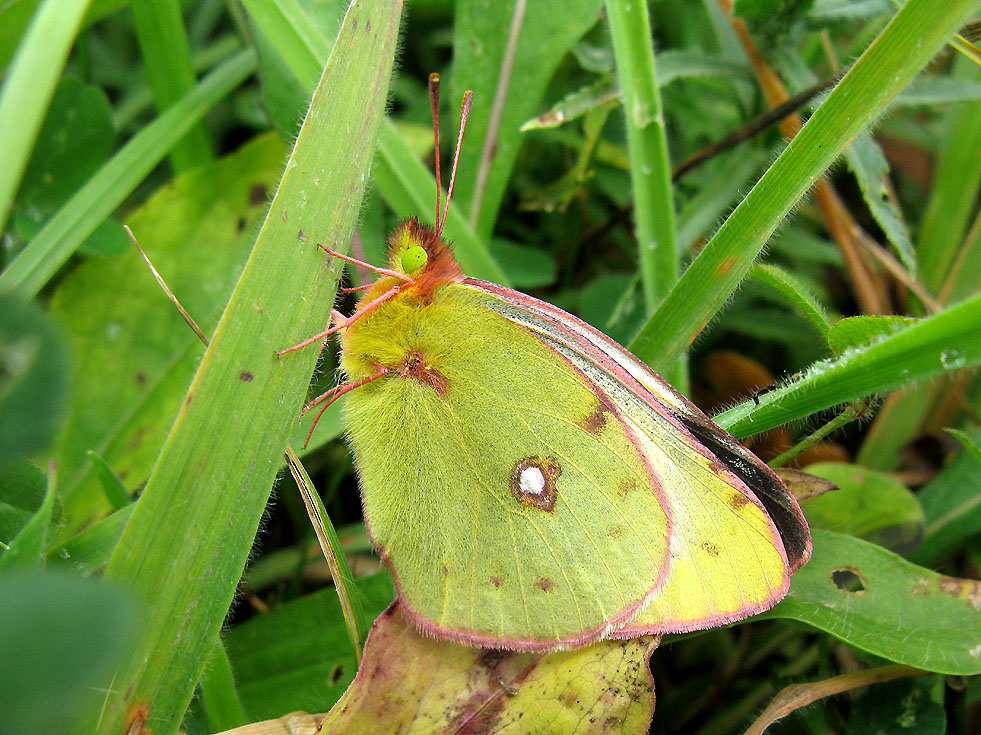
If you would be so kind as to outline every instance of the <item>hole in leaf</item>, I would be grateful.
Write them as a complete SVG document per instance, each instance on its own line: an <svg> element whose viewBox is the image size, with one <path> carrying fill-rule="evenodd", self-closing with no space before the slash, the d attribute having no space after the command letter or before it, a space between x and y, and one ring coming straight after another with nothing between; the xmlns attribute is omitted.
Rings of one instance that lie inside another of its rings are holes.
<svg viewBox="0 0 981 735"><path fill-rule="evenodd" d="M831 576L831 582L841 591L853 594L864 594L866 590L866 585L864 577L856 571L848 568L840 568L832 571Z"/></svg>

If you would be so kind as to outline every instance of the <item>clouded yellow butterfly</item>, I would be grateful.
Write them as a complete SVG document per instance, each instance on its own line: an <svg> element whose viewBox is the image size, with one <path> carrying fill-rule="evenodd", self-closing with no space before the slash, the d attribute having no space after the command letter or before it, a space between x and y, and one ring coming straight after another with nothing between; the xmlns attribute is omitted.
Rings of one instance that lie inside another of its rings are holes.
<svg viewBox="0 0 981 735"><path fill-rule="evenodd" d="M437 198L437 226L431 228L409 219L392 234L389 266L365 292L355 313L303 345L340 330L345 383L313 402L308 409L348 393L345 417L361 480L365 517L372 539L391 568L405 609L423 632L473 645L534 651L584 645L604 638L693 630L731 622L772 607L787 591L790 574L809 559L810 534L796 501L768 467L624 348L572 315L520 292L466 277L440 235L446 215ZM438 76L429 80L436 128ZM471 100L465 97L456 154Z"/></svg>

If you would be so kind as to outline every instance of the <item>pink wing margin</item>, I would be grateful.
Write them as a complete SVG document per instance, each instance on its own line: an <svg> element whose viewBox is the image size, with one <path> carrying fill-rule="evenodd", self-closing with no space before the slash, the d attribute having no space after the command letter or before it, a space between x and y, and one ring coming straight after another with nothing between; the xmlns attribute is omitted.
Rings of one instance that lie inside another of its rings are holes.
<svg viewBox="0 0 981 735"><path fill-rule="evenodd" d="M689 437L702 454L717 461L736 479L735 486L745 485L771 518L783 542L790 573L794 572L810 559L812 547L809 529L797 502L774 472L763 462L711 420L645 364L616 342L576 317L552 305L517 291L468 277L463 283L495 297L496 311L508 319L561 344L599 367L613 379L643 400L645 404Z"/></svg>

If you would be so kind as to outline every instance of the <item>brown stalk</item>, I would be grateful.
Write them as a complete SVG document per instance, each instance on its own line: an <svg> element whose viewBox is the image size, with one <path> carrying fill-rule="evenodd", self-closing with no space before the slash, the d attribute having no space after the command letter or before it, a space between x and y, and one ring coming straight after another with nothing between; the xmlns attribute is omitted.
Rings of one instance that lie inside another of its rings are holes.
<svg viewBox="0 0 981 735"><path fill-rule="evenodd" d="M771 724L801 708L821 699L869 685L907 676L916 676L927 672L903 665L892 664L880 667L852 672L815 682L787 686L778 693L764 711L746 731L745 735L762 735Z"/></svg>

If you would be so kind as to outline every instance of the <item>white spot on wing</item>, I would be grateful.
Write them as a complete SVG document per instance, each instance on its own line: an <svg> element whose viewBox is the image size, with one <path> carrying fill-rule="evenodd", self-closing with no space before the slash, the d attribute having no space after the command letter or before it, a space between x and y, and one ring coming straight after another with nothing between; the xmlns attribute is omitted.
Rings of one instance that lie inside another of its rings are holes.
<svg viewBox="0 0 981 735"><path fill-rule="evenodd" d="M541 469L535 466L530 466L523 469L520 474L520 488L523 493L538 496L544 492L546 485L545 477Z"/></svg>

